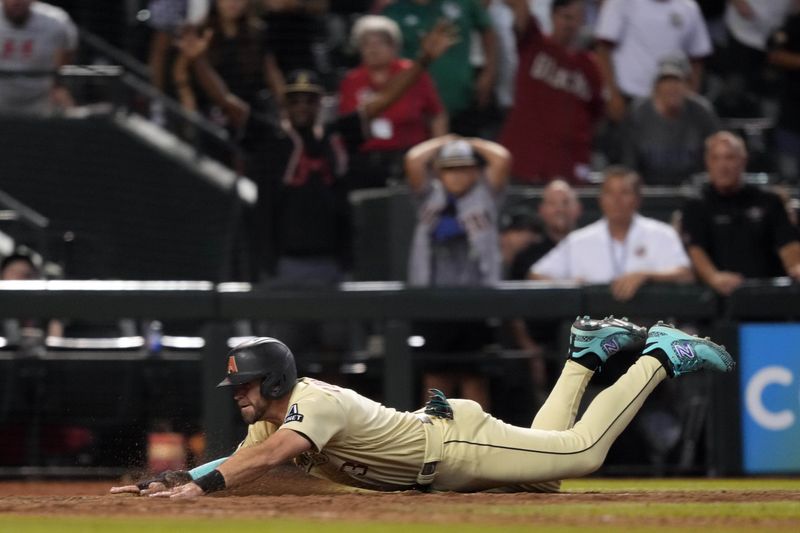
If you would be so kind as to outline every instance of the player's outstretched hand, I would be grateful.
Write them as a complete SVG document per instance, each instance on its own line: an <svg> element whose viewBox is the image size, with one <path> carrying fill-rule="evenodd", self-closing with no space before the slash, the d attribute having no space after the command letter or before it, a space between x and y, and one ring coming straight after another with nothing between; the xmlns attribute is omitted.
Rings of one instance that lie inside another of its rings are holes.
<svg viewBox="0 0 800 533"><path fill-rule="evenodd" d="M193 481L188 471L165 471L154 478L142 481L136 484L114 487L110 488L110 493L114 494L129 493L145 496L150 495L177 487Z"/></svg>
<svg viewBox="0 0 800 533"><path fill-rule="evenodd" d="M177 499L189 499L198 497L204 494L203 489L195 483L189 483L170 489L150 494L151 497Z"/></svg>

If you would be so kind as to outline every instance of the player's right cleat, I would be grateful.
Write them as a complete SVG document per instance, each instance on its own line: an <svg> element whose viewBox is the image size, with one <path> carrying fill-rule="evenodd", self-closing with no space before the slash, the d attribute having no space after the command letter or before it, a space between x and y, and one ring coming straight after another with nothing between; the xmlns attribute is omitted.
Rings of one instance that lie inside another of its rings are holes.
<svg viewBox="0 0 800 533"><path fill-rule="evenodd" d="M647 330L629 321L625 318L619 319L612 315L599 320L592 319L588 316L577 317L571 328L568 358L573 360L593 370L605 363L609 357L623 350L639 350L644 346L647 335Z"/></svg>
<svg viewBox="0 0 800 533"><path fill-rule="evenodd" d="M735 366L734 360L724 347L715 343L708 338L701 338L685 333L672 325L660 321L650 328L647 339L647 346L643 351L643 355L652 355L660 360L669 374L673 377L707 368L722 372L731 372Z"/></svg>

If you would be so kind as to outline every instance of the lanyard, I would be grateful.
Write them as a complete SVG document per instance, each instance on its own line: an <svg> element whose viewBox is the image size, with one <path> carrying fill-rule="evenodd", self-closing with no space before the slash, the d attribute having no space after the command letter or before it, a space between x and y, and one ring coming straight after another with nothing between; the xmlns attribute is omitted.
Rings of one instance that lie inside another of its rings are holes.
<svg viewBox="0 0 800 533"><path fill-rule="evenodd" d="M615 246L615 240L609 232L609 252L612 268L612 280L618 278L625 273L626 266L628 255L628 237L630 234L630 229L624 241L617 246Z"/></svg>

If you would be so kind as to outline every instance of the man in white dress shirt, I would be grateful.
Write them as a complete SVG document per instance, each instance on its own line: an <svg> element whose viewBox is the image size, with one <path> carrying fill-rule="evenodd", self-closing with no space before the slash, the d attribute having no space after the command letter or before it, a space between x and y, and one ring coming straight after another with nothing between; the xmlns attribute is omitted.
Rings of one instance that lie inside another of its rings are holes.
<svg viewBox="0 0 800 533"><path fill-rule="evenodd" d="M613 297L624 302L631 299L642 285L648 282L668 282L687 283L693 280L690 262L677 232L668 224L638 214L641 201L641 180L638 174L624 167L610 167L606 171L599 201L603 218L568 235L553 249L532 266L529 275L530 279L574 280L589 284L610 284Z"/></svg>

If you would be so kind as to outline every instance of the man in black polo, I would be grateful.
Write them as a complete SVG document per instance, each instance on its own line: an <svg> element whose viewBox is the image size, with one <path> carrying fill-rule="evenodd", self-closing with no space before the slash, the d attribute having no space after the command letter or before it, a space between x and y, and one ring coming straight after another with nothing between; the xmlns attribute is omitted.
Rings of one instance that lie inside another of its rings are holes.
<svg viewBox="0 0 800 533"><path fill-rule="evenodd" d="M768 278L788 275L800 281L800 237L796 228L790 223L782 201L777 195L742 182L748 153L742 140L729 132L719 132L706 139L705 161L710 183L704 187L699 198L688 201L683 214L683 232L689 255L698 276L720 294L729 295L748 278Z"/></svg>

